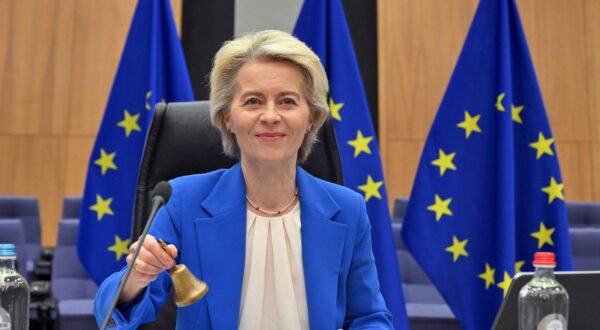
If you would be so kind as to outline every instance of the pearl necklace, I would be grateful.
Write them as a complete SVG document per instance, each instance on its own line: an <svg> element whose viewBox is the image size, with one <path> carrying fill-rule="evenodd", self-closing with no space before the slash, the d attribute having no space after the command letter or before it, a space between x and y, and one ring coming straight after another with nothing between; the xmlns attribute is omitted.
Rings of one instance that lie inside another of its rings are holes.
<svg viewBox="0 0 600 330"><path fill-rule="evenodd" d="M266 214L273 215L278 215L285 212L286 211L292 206L297 199L298 197L298 191L296 188L296 190L292 199L292 200L281 209L276 211L266 210L267 209L262 209L257 205L250 200L247 194L246 195L246 199L249 204L255 209Z"/></svg>

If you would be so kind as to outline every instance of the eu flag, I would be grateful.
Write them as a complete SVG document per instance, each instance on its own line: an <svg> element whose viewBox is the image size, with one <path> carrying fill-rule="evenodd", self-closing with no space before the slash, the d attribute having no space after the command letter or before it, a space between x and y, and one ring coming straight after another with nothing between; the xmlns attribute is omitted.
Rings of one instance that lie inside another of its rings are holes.
<svg viewBox="0 0 600 330"><path fill-rule="evenodd" d="M481 0L457 64L425 144L403 225L402 236L407 246L441 293L459 321L467 329L489 329L513 276L518 272L532 270L532 258L535 251L554 251L557 256L558 269L567 270L573 268L563 186L554 142L522 27L514 0Z"/></svg>
<svg viewBox="0 0 600 330"><path fill-rule="evenodd" d="M367 205L367 212L371 221L373 249L382 293L388 307L394 318L394 324L397 329L408 329L408 323L403 296L400 276L393 237L379 150L352 42L342 5L340 0L306 0L301 10L294 32L296 36L307 44L320 58L327 73L330 85L330 97L329 102L342 164L345 185L363 194Z"/></svg>
<svg viewBox="0 0 600 330"><path fill-rule="evenodd" d="M91 154L81 212L77 247L80 260L95 283L101 283L106 277L124 266L129 244L135 192L139 166L147 128L151 120L155 102L163 101L190 101L194 99L190 81L181 46L174 23L169 0L140 0L137 6L101 125Z"/></svg>

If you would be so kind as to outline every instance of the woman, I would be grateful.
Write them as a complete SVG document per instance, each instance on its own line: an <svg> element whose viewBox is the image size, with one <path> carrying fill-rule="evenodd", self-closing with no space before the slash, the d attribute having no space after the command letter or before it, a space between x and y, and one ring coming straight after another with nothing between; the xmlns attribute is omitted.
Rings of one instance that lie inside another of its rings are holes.
<svg viewBox="0 0 600 330"><path fill-rule="evenodd" d="M210 289L206 297L193 305L178 310L177 327L200 329L285 329L392 328L391 319L380 292L370 239L370 226L362 196L346 188L314 178L298 166L309 154L319 129L328 115L326 97L328 90L327 78L319 59L306 45L287 33L276 31L263 31L228 42L216 54L211 75L211 120L221 133L225 153L240 160L233 168L171 180L173 192L168 204L160 210L145 241L112 318L119 328L136 328L139 324L152 321L168 295L171 282L165 270L173 266L175 258L208 284ZM101 322L123 274L124 269L108 278L98 290L95 308L97 320ZM158 237L169 243L167 255L157 243ZM137 242L130 247L131 253L137 247Z"/></svg>

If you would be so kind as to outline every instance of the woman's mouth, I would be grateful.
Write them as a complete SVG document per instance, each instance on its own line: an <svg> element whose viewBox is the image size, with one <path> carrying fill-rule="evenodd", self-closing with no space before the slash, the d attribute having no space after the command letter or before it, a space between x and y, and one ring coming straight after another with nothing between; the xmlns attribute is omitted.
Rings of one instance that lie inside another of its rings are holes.
<svg viewBox="0 0 600 330"><path fill-rule="evenodd" d="M269 141L269 142L273 141L277 141L281 139L286 136L286 134L275 132L266 132L264 133L260 133L256 135L258 138L264 141Z"/></svg>

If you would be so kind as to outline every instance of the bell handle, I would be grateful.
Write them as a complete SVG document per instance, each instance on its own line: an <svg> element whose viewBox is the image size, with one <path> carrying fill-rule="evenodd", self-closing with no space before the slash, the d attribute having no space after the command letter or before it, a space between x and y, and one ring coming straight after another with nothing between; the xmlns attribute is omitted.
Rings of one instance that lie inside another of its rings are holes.
<svg viewBox="0 0 600 330"><path fill-rule="evenodd" d="M165 242L160 238L157 240L160 246L169 256L170 258L170 251L169 253L167 246L168 248L168 244Z"/></svg>

